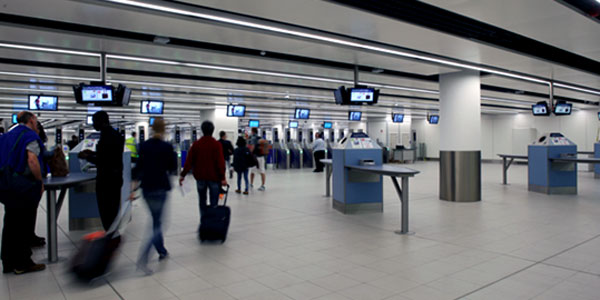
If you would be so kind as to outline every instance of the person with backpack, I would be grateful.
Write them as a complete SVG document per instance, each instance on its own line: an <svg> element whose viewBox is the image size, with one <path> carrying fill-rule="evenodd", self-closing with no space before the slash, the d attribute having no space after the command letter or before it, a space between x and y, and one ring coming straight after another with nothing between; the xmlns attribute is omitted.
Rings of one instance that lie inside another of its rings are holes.
<svg viewBox="0 0 600 300"><path fill-rule="evenodd" d="M252 153L256 159L257 163L252 169L252 172L250 178L250 186L253 187L255 173L259 173L261 177L261 186L257 189L260 191L264 191L265 189L266 176L265 163L265 156L264 151L267 146L265 143L266 141L261 139L258 133L258 128L252 128L252 134L249 139L249 144L252 145Z"/></svg>
<svg viewBox="0 0 600 300"><path fill-rule="evenodd" d="M233 174L233 172L231 169L231 162L230 158L234 151L234 149L231 142L227 139L227 135L225 131L220 131L219 133L220 139L218 140L221 144L223 148L223 152L224 158L226 165L226 169L229 173L229 178L232 178Z"/></svg>
<svg viewBox="0 0 600 300"><path fill-rule="evenodd" d="M236 143L237 148L233 152L234 159L233 160L233 167L237 174L237 188L236 193L241 193L241 180L243 175L245 183L245 189L243 193L244 195L248 195L248 173L249 167L253 166L254 162L254 158L251 152L246 146L246 141L243 137L239 137Z"/></svg>

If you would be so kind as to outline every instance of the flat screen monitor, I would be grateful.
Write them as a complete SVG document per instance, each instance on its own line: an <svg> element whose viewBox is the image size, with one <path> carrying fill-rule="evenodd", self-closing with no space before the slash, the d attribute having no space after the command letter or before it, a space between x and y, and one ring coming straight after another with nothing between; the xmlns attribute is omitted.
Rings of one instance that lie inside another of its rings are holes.
<svg viewBox="0 0 600 300"><path fill-rule="evenodd" d="M296 121L289 121L289 128L298 128L298 122Z"/></svg>
<svg viewBox="0 0 600 300"><path fill-rule="evenodd" d="M260 123L259 120L249 120L249 127L254 128L258 128Z"/></svg>
<svg viewBox="0 0 600 300"><path fill-rule="evenodd" d="M331 129L332 127L332 122L324 122L323 126L325 130L326 129Z"/></svg>
<svg viewBox="0 0 600 300"><path fill-rule="evenodd" d="M600 121L600 112L598 112L598 118Z"/></svg>
<svg viewBox="0 0 600 300"><path fill-rule="evenodd" d="M87 117L86 124L89 125L93 125L93 115L88 115Z"/></svg>
<svg viewBox="0 0 600 300"><path fill-rule="evenodd" d="M438 124L439 122L439 115L430 115L428 118L428 122L431 124Z"/></svg>
<svg viewBox="0 0 600 300"><path fill-rule="evenodd" d="M82 102L112 102L114 97L113 96L113 91L112 86L108 85L84 85L81 89L81 98Z"/></svg>
<svg viewBox="0 0 600 300"><path fill-rule="evenodd" d="M243 117L245 116L245 112L246 106L244 105L228 105L227 108L227 116L230 117Z"/></svg>
<svg viewBox="0 0 600 300"><path fill-rule="evenodd" d="M54 96L34 95L29 95L28 108L29 110L48 111L57 111L58 105L58 97Z"/></svg>
<svg viewBox="0 0 600 300"><path fill-rule="evenodd" d="M570 115L572 110L572 104L570 103L557 103L554 108L554 114L557 115Z"/></svg>
<svg viewBox="0 0 600 300"><path fill-rule="evenodd" d="M403 122L404 114L394 113L392 115L392 121L395 123L401 123Z"/></svg>
<svg viewBox="0 0 600 300"><path fill-rule="evenodd" d="M536 104L532 105L532 112L534 116L547 116L550 114L549 109L547 103L538 103L540 104Z"/></svg>
<svg viewBox="0 0 600 300"><path fill-rule="evenodd" d="M12 124L17 124L18 122L17 114L12 114ZM600 117L600 112L599 115Z"/></svg>
<svg viewBox="0 0 600 300"><path fill-rule="evenodd" d="M141 100L140 112L143 114L163 114L164 105L164 101L154 100L143 100L142 102Z"/></svg>
<svg viewBox="0 0 600 300"><path fill-rule="evenodd" d="M350 111L349 113L348 120L353 121L359 121L361 120L362 112L358 111Z"/></svg>
<svg viewBox="0 0 600 300"><path fill-rule="evenodd" d="M149 120L149 125L152 126L153 125L155 121L155 117L150 117Z"/></svg>
<svg viewBox="0 0 600 300"><path fill-rule="evenodd" d="M296 108L295 113L295 119L309 119L310 113L310 109L300 108Z"/></svg>
<svg viewBox="0 0 600 300"><path fill-rule="evenodd" d="M370 88L351 88L350 91L350 103L370 103L374 102L375 96L375 90Z"/></svg>

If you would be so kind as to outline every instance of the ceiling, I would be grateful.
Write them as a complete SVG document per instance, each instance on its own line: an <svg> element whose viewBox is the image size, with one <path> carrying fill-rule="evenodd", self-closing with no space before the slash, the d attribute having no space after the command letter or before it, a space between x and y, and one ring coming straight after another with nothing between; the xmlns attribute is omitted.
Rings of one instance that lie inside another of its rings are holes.
<svg viewBox="0 0 600 300"><path fill-rule="evenodd" d="M225 106L231 102L247 104L249 117L284 122L292 118L294 107L308 107L312 109L310 122L319 123L326 119L346 124L348 110L363 110L363 119L389 118L391 112L403 112L417 119L437 110L437 75L460 70L456 65L437 64L353 47L193 18L112 4L105 1L54 0L51 11L44 0L0 0L3 16L0 21L0 119L25 108L27 93L55 94L60 97L59 112L42 114L42 118L84 121L89 108L75 104L71 88L74 83L100 79L99 52L108 53L107 78L112 84L123 83L134 90L129 107L108 109L126 122L146 120L148 116L139 114L139 101L149 98L165 100L165 118L172 123L196 124L200 122L199 110ZM600 87L600 78L575 69L361 11L324 1L260 0L244 1L222 0L175 2L145 1L174 8L206 13L338 39L355 41L452 61L540 78L557 80L594 90ZM427 2L596 60L600 60L600 32L598 24L557 3L539 0L525 1L480 1L454 0ZM482 74L482 112L491 114L512 113L527 110L532 103L545 100L549 91L548 86L487 73ZM349 108L334 105L332 90L341 85L352 86L354 65L360 66L359 81L380 86L382 94L378 105ZM554 95L572 100L577 109L598 109L599 94L555 88ZM90 52L90 56L19 48L19 45ZM171 38L168 44L152 42L154 36ZM512 17L496 17L498 11ZM522 19L535 12L535 18ZM115 55L130 57L116 59Z"/></svg>

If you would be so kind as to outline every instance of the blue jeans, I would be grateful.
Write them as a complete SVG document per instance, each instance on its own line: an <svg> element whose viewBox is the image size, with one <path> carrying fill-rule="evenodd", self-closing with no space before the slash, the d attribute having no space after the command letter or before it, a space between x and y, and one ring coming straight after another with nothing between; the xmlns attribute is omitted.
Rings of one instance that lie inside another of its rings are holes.
<svg viewBox="0 0 600 300"><path fill-rule="evenodd" d="M248 169L246 169L246 170L238 172L237 173L237 184L238 190L241 190L241 186L242 174L245 182L245 191L248 191Z"/></svg>
<svg viewBox="0 0 600 300"><path fill-rule="evenodd" d="M142 247L140 253L139 263L145 265L147 264L150 251L153 245L160 255L166 255L167 251L164 245L164 241L162 231L162 217L167 195L167 190L159 190L149 191L143 190L142 192L151 214L152 218L152 236Z"/></svg>
<svg viewBox="0 0 600 300"><path fill-rule="evenodd" d="M197 180L197 188L199 196L200 218L205 210L206 212L207 204L207 190L209 191L210 207L214 207L218 205L220 185L220 182L214 181L201 180Z"/></svg>

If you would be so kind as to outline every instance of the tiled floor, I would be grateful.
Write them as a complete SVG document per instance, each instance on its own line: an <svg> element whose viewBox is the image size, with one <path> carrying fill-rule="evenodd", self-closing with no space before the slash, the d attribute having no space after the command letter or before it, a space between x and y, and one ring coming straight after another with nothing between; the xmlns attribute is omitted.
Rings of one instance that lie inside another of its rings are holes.
<svg viewBox="0 0 600 300"><path fill-rule="evenodd" d="M422 171L411 183L410 226L416 235L400 236L392 232L399 227L399 202L389 178L384 180L385 213L342 215L331 208L331 200L324 197L324 174L314 174L309 170L269 171L267 190L246 196L231 193L229 202L233 212L229 238L225 244L200 245L196 238L198 216L196 195L191 177L185 182L191 191L183 197L178 189L171 194L165 242L172 258L158 264L155 255L151 267L157 271L151 276L143 276L135 271L134 265L142 237L147 234L148 216L142 201L137 202L132 221L127 228L125 242L112 272L106 279L88 286L74 284L66 269L69 258L82 232L67 232L67 207L63 208L60 220L59 250L63 260L42 272L20 276L9 274L0 276L0 299L128 299L329 299L404 299L600 299L600 180L594 180L591 173L579 172L579 196L549 196L528 192L526 186L527 166L517 165L511 167L508 187L501 185L501 165L483 164L483 201L479 203L449 203L438 200L438 163L421 162L410 166ZM38 218L38 234L45 235L45 212L42 204ZM47 252L43 249L35 252L36 260L44 259Z"/></svg>

